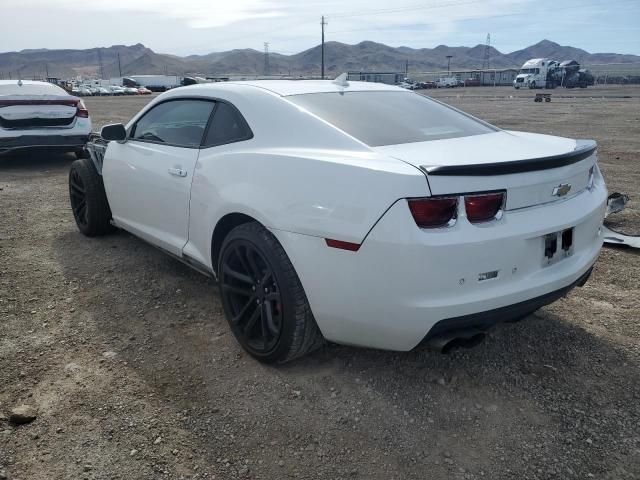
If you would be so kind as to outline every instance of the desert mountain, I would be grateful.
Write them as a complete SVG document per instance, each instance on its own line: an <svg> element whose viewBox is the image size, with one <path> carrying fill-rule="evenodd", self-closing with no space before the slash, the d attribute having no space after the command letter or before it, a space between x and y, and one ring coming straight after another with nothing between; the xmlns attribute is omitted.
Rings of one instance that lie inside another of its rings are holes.
<svg viewBox="0 0 640 480"><path fill-rule="evenodd" d="M141 44L131 46L115 45L110 47L78 50L66 50L33 49L14 52L0 53L0 78L25 78L51 76L70 78L80 75L99 77L102 69L106 78L118 76L121 69L123 75L134 74L220 75L241 74L264 74L264 53L253 49L238 49L201 55L179 56L157 53ZM410 72L444 70L447 66L447 55L452 55L451 64L452 69L469 68L482 68L485 46L481 44L471 47L451 47L442 45L432 48L393 47L370 41L364 41L354 45L328 41L325 46L325 62L327 74L331 76L346 71L404 71L407 60ZM548 57L560 60L575 59L587 66L591 63L640 63L640 56L611 53L592 53L570 46L562 46L547 39L521 50L505 54L492 47L490 51L490 68L520 67L529 58ZM320 70L320 45L292 55L269 54L269 70L271 74L318 75Z"/></svg>

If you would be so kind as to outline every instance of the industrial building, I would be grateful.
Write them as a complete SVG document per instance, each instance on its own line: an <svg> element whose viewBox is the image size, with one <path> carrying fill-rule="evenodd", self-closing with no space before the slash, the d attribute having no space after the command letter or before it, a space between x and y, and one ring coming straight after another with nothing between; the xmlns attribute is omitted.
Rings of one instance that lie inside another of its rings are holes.
<svg viewBox="0 0 640 480"><path fill-rule="evenodd" d="M512 86L513 81L518 73L517 69L474 70L473 70L466 69L447 72L415 72L408 75L412 80L427 80L434 81L442 77L455 77L462 82L471 79L479 81L479 84L485 86ZM408 76L403 72L382 72L360 71L350 71L348 74L348 80L355 81L361 81L381 83L394 85L402 82Z"/></svg>
<svg viewBox="0 0 640 480"><path fill-rule="evenodd" d="M405 78L405 73L393 72L348 72L347 80L356 81L362 81L380 83L395 85L401 83Z"/></svg>
<svg viewBox="0 0 640 480"><path fill-rule="evenodd" d="M494 70L462 70L452 71L450 75L455 77L462 82L472 79L478 81L480 86L512 86L514 80L518 73L518 69L496 69ZM447 76L447 73L436 73L431 75L435 81L439 76Z"/></svg>

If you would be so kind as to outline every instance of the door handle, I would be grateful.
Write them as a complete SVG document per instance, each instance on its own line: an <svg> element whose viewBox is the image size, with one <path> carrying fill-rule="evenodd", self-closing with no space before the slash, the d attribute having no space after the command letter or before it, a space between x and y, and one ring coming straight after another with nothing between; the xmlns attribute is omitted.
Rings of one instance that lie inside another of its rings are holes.
<svg viewBox="0 0 640 480"><path fill-rule="evenodd" d="M170 174L175 176L182 177L186 177L187 175L187 171L183 169L174 167L175 168L169 168L168 171Z"/></svg>

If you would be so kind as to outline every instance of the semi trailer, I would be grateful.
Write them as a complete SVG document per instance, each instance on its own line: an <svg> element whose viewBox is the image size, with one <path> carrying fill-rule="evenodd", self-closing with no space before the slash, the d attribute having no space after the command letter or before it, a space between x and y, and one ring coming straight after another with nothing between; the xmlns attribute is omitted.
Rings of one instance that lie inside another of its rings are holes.
<svg viewBox="0 0 640 480"><path fill-rule="evenodd" d="M580 64L574 60L569 60L560 62L546 58L539 58L535 59L531 59L524 63L519 73L514 80L513 85L516 89L523 88L528 88L532 89L541 88L553 89L559 86L569 88L584 88L594 84L594 77L589 70L580 68Z"/></svg>

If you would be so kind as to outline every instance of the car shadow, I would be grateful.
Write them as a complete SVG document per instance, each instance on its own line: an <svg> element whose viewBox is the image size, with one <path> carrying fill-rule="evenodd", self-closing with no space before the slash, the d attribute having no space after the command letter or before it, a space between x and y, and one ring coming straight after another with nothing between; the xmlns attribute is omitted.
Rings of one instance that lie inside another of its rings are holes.
<svg viewBox="0 0 640 480"><path fill-rule="evenodd" d="M68 168L71 163L76 159L75 155L71 153L52 152L45 149L32 149L15 152L0 155L0 171L23 171L40 173L55 169Z"/></svg>
<svg viewBox="0 0 640 480"><path fill-rule="evenodd" d="M117 352L137 375L178 413L186 408L200 412L218 426L226 423L216 412L242 417L248 424L268 422L277 426L279 436L294 438L302 433L310 443L319 438L326 444L357 445L366 439L371 458L382 457L403 479L429 468L433 478L451 478L451 463L466 472L492 472L495 478L526 472L529 464L547 461L551 478L560 478L567 468L583 476L613 471L617 464L632 463L633 448L620 439L636 437L640 406L640 371L637 358L609 338L592 333L567 309L545 308L517 323L498 326L480 346L443 355L421 347L409 352L388 352L330 344L313 353L284 366L263 366L244 353L228 330L214 281L199 274L124 231L100 238L85 238L75 230L60 233L52 242L53 255L62 267L66 280L78 287L76 308L89 314L95 325L98 342ZM275 432L250 430L241 434L248 448L269 441ZM203 448L215 459L213 447L218 438L215 429L197 432ZM583 454L587 439L611 442L612 437L616 442L591 451L586 460ZM364 471L376 472L374 465L357 461Z"/></svg>

